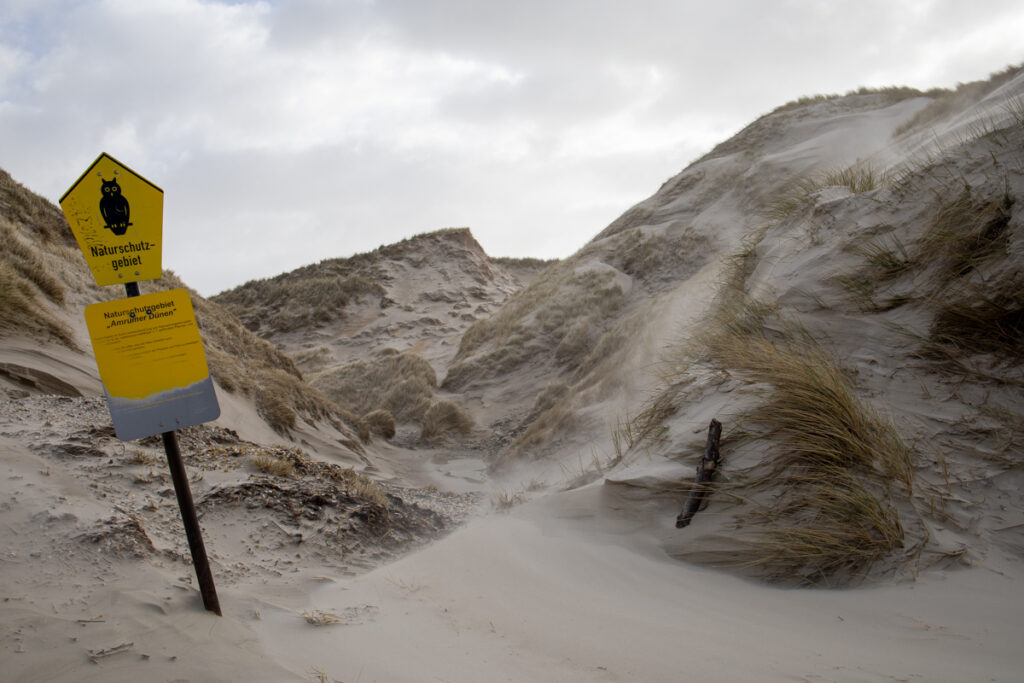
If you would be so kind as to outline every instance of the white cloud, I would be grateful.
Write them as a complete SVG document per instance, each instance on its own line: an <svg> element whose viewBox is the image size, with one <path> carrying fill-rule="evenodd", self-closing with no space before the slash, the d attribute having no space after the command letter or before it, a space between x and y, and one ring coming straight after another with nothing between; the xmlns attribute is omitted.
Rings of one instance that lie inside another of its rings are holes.
<svg viewBox="0 0 1024 683"><path fill-rule="evenodd" d="M829 3L812 0L724 0L703 4L666 0L520 0L511 4L470 0L298 0L261 2L192 0L9 0L0 12L0 167L54 200L102 150L120 159L165 189L165 264L207 295L255 276L268 276L315 260L367 250L421 231L468 224L488 251L497 255L563 256L576 250L626 208L653 192L667 177L762 113L800 95L843 91L865 85L951 86L1023 60L1024 8L1005 0Z"/></svg>

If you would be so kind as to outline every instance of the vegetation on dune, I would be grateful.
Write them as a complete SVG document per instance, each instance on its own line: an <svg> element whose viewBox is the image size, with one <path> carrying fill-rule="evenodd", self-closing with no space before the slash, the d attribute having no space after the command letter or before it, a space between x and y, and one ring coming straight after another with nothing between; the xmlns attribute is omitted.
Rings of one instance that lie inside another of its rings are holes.
<svg viewBox="0 0 1024 683"><path fill-rule="evenodd" d="M407 238L395 244L381 246L374 250L349 257L327 259L270 278L254 280L216 295L212 299L235 313L249 329L268 335L280 334L304 328L316 328L345 317L347 309L358 302L378 302L383 307L390 305L385 286L390 280L383 262L390 260L400 261L415 268L422 267L432 260L444 263L469 254L471 258L463 259L479 283L486 282L494 276L489 264L502 261L489 259L467 228L447 228ZM540 261L533 259L507 259L508 263L518 269L528 271L535 269Z"/></svg>
<svg viewBox="0 0 1024 683"><path fill-rule="evenodd" d="M997 361L1018 365L1024 362L1024 277L1007 258L1011 239L1010 223L1016 201L1009 193L987 197L966 186L959 195L944 204L917 245L917 259L925 270L926 299L934 314L927 338L922 341L922 354L926 357L953 362L951 366L971 373L979 369L977 364L963 361L975 356L988 355ZM1019 224L1011 237L1018 244L1021 238Z"/></svg>
<svg viewBox="0 0 1024 683"><path fill-rule="evenodd" d="M913 486L912 454L891 423L860 397L850 376L820 342L792 321L787 321L773 304L749 297L746 284L757 263L757 247L762 231L728 262L716 302L695 333L680 344L664 369L661 388L636 417L620 427L615 440L620 452L633 448L668 448L670 419L686 406L695 379L716 374L746 383L754 402L732 418L731 448L753 454L753 465L732 466L720 487L728 498L742 505L743 529L734 535L734 550L727 564L757 569L761 574L779 580L813 583L837 581L865 572L873 563L904 546L904 532L896 501L909 499Z"/></svg>
<svg viewBox="0 0 1024 683"><path fill-rule="evenodd" d="M877 189L888 182L889 175L874 168L869 164L858 163L845 168L826 169L801 178L791 185L789 189L769 204L766 217L772 221L779 221L785 219L808 202L814 193L829 187L844 187L857 194Z"/></svg>
<svg viewBox="0 0 1024 683"><path fill-rule="evenodd" d="M357 472L351 468L312 459L300 448L276 446L271 448L251 447L240 450L236 448L226 449L229 455L234 456L242 452L249 453L252 464L260 471L272 477L287 478L309 477L339 485L347 495L382 509L389 505L389 500L383 488L365 475Z"/></svg>
<svg viewBox="0 0 1024 683"><path fill-rule="evenodd" d="M387 438L395 436L397 423L413 422L421 424L421 438L425 440L437 440L447 436L468 434L474 424L467 411L450 400L434 400L438 385L436 375L431 365L417 354L388 348L369 359L357 361L323 371L313 378L312 383L346 409L360 415L371 431Z"/></svg>
<svg viewBox="0 0 1024 683"><path fill-rule="evenodd" d="M6 172L0 171L0 336L21 333L41 335L71 348L77 348L72 331L49 310L50 306L59 308L64 305L67 287L62 277L70 260L79 257L71 232L59 210L43 198L31 192L15 181Z"/></svg>
<svg viewBox="0 0 1024 683"><path fill-rule="evenodd" d="M18 226L41 245L45 247L62 246L77 249L74 237L61 210L47 199L29 190L12 178L6 171L0 170L0 214L13 224Z"/></svg>
<svg viewBox="0 0 1024 683"><path fill-rule="evenodd" d="M939 89L933 89L922 91L912 88L899 86L877 87L862 87L843 94L820 94L802 97L780 106L770 112L759 117L731 138L717 145L708 153L699 159L698 162L738 153L749 153L758 147L757 141L765 137L769 131L781 129L788 118L799 115L801 111L811 107L826 107L834 105L838 112L840 107L846 112L858 107L876 109L880 105L892 104L915 97L936 97L946 91Z"/></svg>
<svg viewBox="0 0 1024 683"><path fill-rule="evenodd" d="M942 89L932 90L925 94L932 98L932 102L921 110L910 120L895 129L893 136L898 137L907 133L926 129L929 125L952 116L978 104L982 99L1019 74L1024 68L1023 64L1009 67L992 74L988 79L958 84L954 90Z"/></svg>
<svg viewBox="0 0 1024 683"><path fill-rule="evenodd" d="M767 226L729 263L716 305L666 365L661 389L615 435L617 450L670 448L675 417L719 380L744 387L728 441L733 458L717 487L723 500L735 505L729 552L706 555L714 561L758 570L761 574L778 580L833 584L866 573L882 559L909 560L928 539L909 540L904 522L921 514L914 501L915 489L924 487L935 515L935 493L914 471L915 455L889 420L865 401L851 374L832 356L822 335L814 336L796 322L808 314L751 297L748 281L757 269L757 244L772 226ZM865 213L855 213L858 230L843 229L854 240L846 247L860 258L857 269L832 276L831 283L846 291L862 313L881 316L906 305L909 313L881 318L895 330L908 332L917 344L890 350L896 358L919 358L942 363L940 377L950 370L983 382L1017 383L1024 354L1024 283L1019 266L1022 224L1014 188L1023 133L1011 102L999 126L984 124L957 146L960 152L904 171L897 182L862 165L805 179L778 199L771 216L778 225L806 206L813 193L827 186L845 186L855 193L884 188L874 202L914 200L913 208L893 206L887 215L897 225L864 223ZM828 307L814 292L796 295ZM851 198L849 208L866 205ZM907 321L919 328L910 333Z"/></svg>
<svg viewBox="0 0 1024 683"><path fill-rule="evenodd" d="M977 361L985 355L991 363L1018 365L1024 360L1024 280L1010 257L1012 245L1021 239L1012 221L1017 202L1006 188L974 187L965 183L939 194L926 215L927 224L916 236L900 238L891 225L888 232L864 240L854 248L863 260L860 268L835 277L864 313L882 313L910 303L929 312L932 320L926 333L912 334L919 346L919 357L940 361L955 371L996 379L994 374L981 368Z"/></svg>
<svg viewBox="0 0 1024 683"><path fill-rule="evenodd" d="M396 422L394 416L390 411L382 409L376 409L364 415L363 419L369 428L372 434L375 434L385 439L390 439L394 437L396 433Z"/></svg>
<svg viewBox="0 0 1024 683"><path fill-rule="evenodd" d="M344 316L345 309L351 302L360 300L364 297L382 297L386 294L383 286L370 276L358 273L342 275L327 274L300 278L290 274L268 279L253 281L218 295L213 299L237 315L250 329L273 333L283 333L306 327L315 328Z"/></svg>
<svg viewBox="0 0 1024 683"><path fill-rule="evenodd" d="M436 374L428 362L415 353L385 349L372 358L353 362L326 370L311 378L313 385L351 412L364 415L380 410L389 413L395 422L421 421L429 408L438 385Z"/></svg>
<svg viewBox="0 0 1024 683"><path fill-rule="evenodd" d="M623 292L616 280L614 270L577 269L567 261L551 266L527 287L516 294L492 317L477 321L463 335L455 361L449 369L443 385L447 389L462 389L475 380L501 375L539 356L546 363L551 356L551 349L556 349L555 360L565 369L572 370L599 339L609 320L622 304Z"/></svg>
<svg viewBox="0 0 1024 683"><path fill-rule="evenodd" d="M259 471L276 476L285 477L289 477L293 476L295 470L294 463L287 459L272 456L272 455L261 454L252 457L252 463Z"/></svg>
<svg viewBox="0 0 1024 683"><path fill-rule="evenodd" d="M450 400L441 400L434 403L428 408L423 417L421 438L426 441L436 441L452 435L466 435L470 433L473 427L473 419L467 411Z"/></svg>
<svg viewBox="0 0 1024 683"><path fill-rule="evenodd" d="M27 277L21 264L12 262L10 249L5 248L13 242L2 235L0 239L4 239L4 246L0 246L0 337L18 333L36 334L51 338L70 348L77 348L72 331L67 325L48 312L40 298L41 290L35 283L33 278Z"/></svg>

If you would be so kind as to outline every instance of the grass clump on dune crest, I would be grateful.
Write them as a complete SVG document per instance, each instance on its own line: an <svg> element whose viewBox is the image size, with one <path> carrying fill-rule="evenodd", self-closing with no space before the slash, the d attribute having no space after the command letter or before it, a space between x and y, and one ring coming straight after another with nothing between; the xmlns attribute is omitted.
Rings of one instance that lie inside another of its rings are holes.
<svg viewBox="0 0 1024 683"><path fill-rule="evenodd" d="M288 273L272 278L252 281L215 296L214 300L236 314L250 329L273 333L283 333L307 326L316 327L344 316L346 307L353 301L359 301L365 297L380 299L386 292L372 272L363 273L353 272L338 274L325 269L321 276L309 273L313 266L293 273Z"/></svg>
<svg viewBox="0 0 1024 683"><path fill-rule="evenodd" d="M858 163L844 168L826 169L797 180L788 190L769 204L766 217L773 221L779 221L787 217L804 205L812 194L829 187L844 187L857 194L877 189L889 182L890 175L875 169L869 164Z"/></svg>

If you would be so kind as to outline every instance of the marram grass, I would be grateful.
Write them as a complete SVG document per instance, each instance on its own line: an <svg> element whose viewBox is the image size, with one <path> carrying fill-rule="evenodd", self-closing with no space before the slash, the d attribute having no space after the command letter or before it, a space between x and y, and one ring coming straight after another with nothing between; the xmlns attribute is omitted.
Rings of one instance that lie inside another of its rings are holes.
<svg viewBox="0 0 1024 683"><path fill-rule="evenodd" d="M758 404L733 420L744 424L744 435L731 439L734 448L761 445L759 463L745 470L735 470L717 487L728 499L747 503L738 511L744 527L736 533L737 552L731 564L754 568L774 580L812 584L841 580L868 570L875 562L903 546L904 532L894 500L911 495L913 482L912 454L891 422L858 397L853 382L839 364L804 330L780 320L774 307L745 297L740 290L707 318L702 333L686 343L672 374L663 378L667 389L631 424L630 447L658 432L657 423L670 417L684 399L686 380L699 367L716 370L760 387Z"/></svg>

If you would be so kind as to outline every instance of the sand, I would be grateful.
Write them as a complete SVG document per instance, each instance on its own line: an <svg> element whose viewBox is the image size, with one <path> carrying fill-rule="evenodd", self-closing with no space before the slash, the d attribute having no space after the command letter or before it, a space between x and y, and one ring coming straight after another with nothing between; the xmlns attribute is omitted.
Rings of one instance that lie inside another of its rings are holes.
<svg viewBox="0 0 1024 683"><path fill-rule="evenodd" d="M75 451L76 439L105 409L100 399L53 398L3 402L0 528L3 534L3 678L14 681L237 681L343 680L348 681L767 681L1015 681L1024 659L1020 650L1022 565L994 554L973 566L928 571L914 581L868 583L844 590L784 590L668 558L658 537L671 533L676 506L670 498L645 501L636 489L597 483L570 492L545 494L503 513L483 505L465 510L465 525L424 548L368 571L354 558L328 558L294 544L276 543L267 528L275 519L264 510L235 509L228 516L200 507L224 616L203 612L170 497L132 480L149 467L123 465L117 448ZM140 537L126 522L151 503L163 510ZM215 472L189 468L199 498ZM327 615L334 623L314 626L305 616ZM52 439L66 446L59 448L35 448Z"/></svg>

